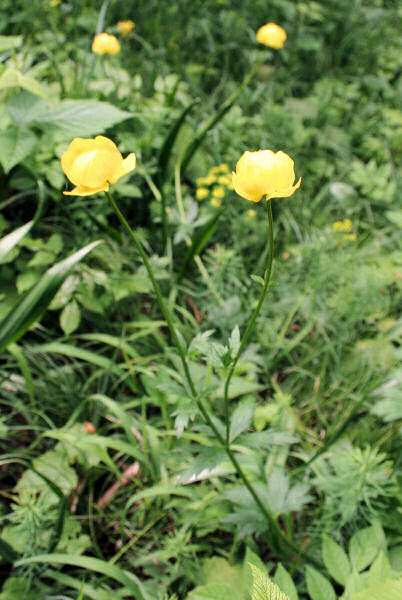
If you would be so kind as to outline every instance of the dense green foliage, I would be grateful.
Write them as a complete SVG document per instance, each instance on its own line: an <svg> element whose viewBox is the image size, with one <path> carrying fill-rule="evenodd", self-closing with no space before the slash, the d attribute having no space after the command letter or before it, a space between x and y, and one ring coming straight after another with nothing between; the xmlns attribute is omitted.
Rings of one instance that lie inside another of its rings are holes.
<svg viewBox="0 0 402 600"><path fill-rule="evenodd" d="M397 0L176 0L172 1L2 0L0 8L0 531L0 600L78 599L215 600L337 600L399 600L402 596L402 369L401 365L402 215L402 10ZM296 177L303 176L301 188L290 198L272 200L275 240L272 282L253 333L236 366L230 388L230 448L279 530L266 519L195 403L180 358L141 257L103 194L75 198L61 195L68 185L59 161L72 138L101 135L113 138L122 154L137 153L137 169L110 189L147 253L176 328L196 390L218 433L225 431L224 384L250 314L258 299L268 249L264 202L253 204L234 194L228 174L245 150L281 149L295 160ZM282 50L273 50L256 44L255 31L269 20L284 26L288 37ZM90 52L93 35L101 30L118 35L121 47L119 54L99 56ZM132 18L136 28L126 37L118 33L117 21Z"/></svg>

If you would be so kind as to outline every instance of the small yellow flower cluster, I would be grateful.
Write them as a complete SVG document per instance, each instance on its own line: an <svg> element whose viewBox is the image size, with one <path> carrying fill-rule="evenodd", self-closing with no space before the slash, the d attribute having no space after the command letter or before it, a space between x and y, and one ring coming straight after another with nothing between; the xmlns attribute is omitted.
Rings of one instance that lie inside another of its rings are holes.
<svg viewBox="0 0 402 600"><path fill-rule="evenodd" d="M196 198L199 200L203 200L211 196L210 204L215 207L220 206L225 195L227 189L233 189L229 166L224 163L213 167L209 170L208 175L204 177L199 177L196 181L197 188L196 193Z"/></svg>
<svg viewBox="0 0 402 600"><path fill-rule="evenodd" d="M335 221L332 225L332 229L334 233L343 233L342 239L350 241L356 241L357 238L356 233L351 233L352 227L352 221L348 218L346 218L342 221Z"/></svg>
<svg viewBox="0 0 402 600"><path fill-rule="evenodd" d="M350 219L346 218L342 221L336 221L332 224L332 228L334 232L350 232L352 228L352 222Z"/></svg>
<svg viewBox="0 0 402 600"><path fill-rule="evenodd" d="M123 20L117 22L117 28L120 33L124 36L125 36L129 35L134 28L135 27L135 23L131 20Z"/></svg>

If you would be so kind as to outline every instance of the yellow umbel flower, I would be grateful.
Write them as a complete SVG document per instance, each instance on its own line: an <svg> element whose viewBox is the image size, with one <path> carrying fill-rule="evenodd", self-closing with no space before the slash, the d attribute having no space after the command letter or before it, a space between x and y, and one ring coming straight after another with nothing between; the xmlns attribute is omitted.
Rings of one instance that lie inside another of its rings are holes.
<svg viewBox="0 0 402 600"><path fill-rule="evenodd" d="M103 136L98 136L93 139L81 138L76 138L71 142L61 158L61 166L68 179L76 186L72 191L62 193L69 195L85 196L109 190L109 184L114 184L123 176L135 169L136 161L135 153L131 153L124 159L113 141Z"/></svg>
<svg viewBox="0 0 402 600"><path fill-rule="evenodd" d="M287 35L284 29L276 24L271 22L266 24L258 29L256 36L258 42L275 49L279 49L282 48L287 38Z"/></svg>
<svg viewBox="0 0 402 600"><path fill-rule="evenodd" d="M117 21L117 28L120 33L124 36L125 36L129 35L134 28L135 27L135 23L131 20L125 20L121 21Z"/></svg>
<svg viewBox="0 0 402 600"><path fill-rule="evenodd" d="M301 177L294 186L295 177L294 168L294 162L286 153L279 151L275 153L270 150L261 150L253 152L246 151L236 165L236 172L232 173L232 180L235 191L241 196L246 199L255 202L259 202L264 195L268 199L274 198L289 197L300 187Z"/></svg>
<svg viewBox="0 0 402 600"><path fill-rule="evenodd" d="M93 52L101 55L106 54L117 54L120 50L120 46L119 42L115 36L110 34L104 33L100 33L94 37L92 45L92 50Z"/></svg>
<svg viewBox="0 0 402 600"><path fill-rule="evenodd" d="M336 221L332 224L332 228L334 232L350 232L352 228L352 222L350 219L346 218L342 221Z"/></svg>
<svg viewBox="0 0 402 600"><path fill-rule="evenodd" d="M202 200L209 196L209 190L206 188L198 188L196 191L196 197L198 200Z"/></svg>
<svg viewBox="0 0 402 600"><path fill-rule="evenodd" d="M216 186L215 188L214 186L212 193L213 197L222 199L225 195L225 191L223 187L221 186Z"/></svg>

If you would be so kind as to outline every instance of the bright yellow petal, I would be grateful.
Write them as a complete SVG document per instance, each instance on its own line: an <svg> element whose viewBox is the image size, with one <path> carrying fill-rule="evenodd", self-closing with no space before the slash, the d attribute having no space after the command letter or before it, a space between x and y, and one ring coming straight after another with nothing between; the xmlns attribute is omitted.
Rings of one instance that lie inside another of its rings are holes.
<svg viewBox="0 0 402 600"><path fill-rule="evenodd" d="M106 183L96 188L91 188L83 186L78 186L73 189L74 190L68 191L63 191L64 196L65 195L82 196L87 196L95 194L104 191L108 191L109 189L109 185L110 184Z"/></svg>
<svg viewBox="0 0 402 600"><path fill-rule="evenodd" d="M136 157L134 153L130 153L121 163L118 169L112 176L108 178L108 181L113 184L117 182L120 178L134 170L136 165Z"/></svg>
<svg viewBox="0 0 402 600"><path fill-rule="evenodd" d="M290 196L300 187L302 178L300 177L298 181L295 185L282 190L274 191L268 195L270 199L271 198L285 198Z"/></svg>
<svg viewBox="0 0 402 600"><path fill-rule="evenodd" d="M232 175L232 181L234 189L238 195L250 201L255 202L259 202L263 196L263 192L260 192L260 190L250 189L245 187L243 178L237 174L233 172Z"/></svg>

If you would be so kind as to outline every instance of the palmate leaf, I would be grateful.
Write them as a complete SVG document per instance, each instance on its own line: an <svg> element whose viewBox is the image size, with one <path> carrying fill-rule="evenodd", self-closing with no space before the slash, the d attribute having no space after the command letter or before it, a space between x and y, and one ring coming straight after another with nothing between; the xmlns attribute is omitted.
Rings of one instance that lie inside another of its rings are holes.
<svg viewBox="0 0 402 600"><path fill-rule="evenodd" d="M249 564L252 571L253 579L253 585L252 600L289 600L289 597L281 591L279 587L269 579L268 575L251 563Z"/></svg>
<svg viewBox="0 0 402 600"><path fill-rule="evenodd" d="M99 245L102 241L96 241L86 246L62 261L52 266L41 278L32 289L27 291L0 323L0 352L4 350L8 345L22 337L31 326L35 322L39 319L44 312L71 269L75 265L85 257L94 248Z"/></svg>

